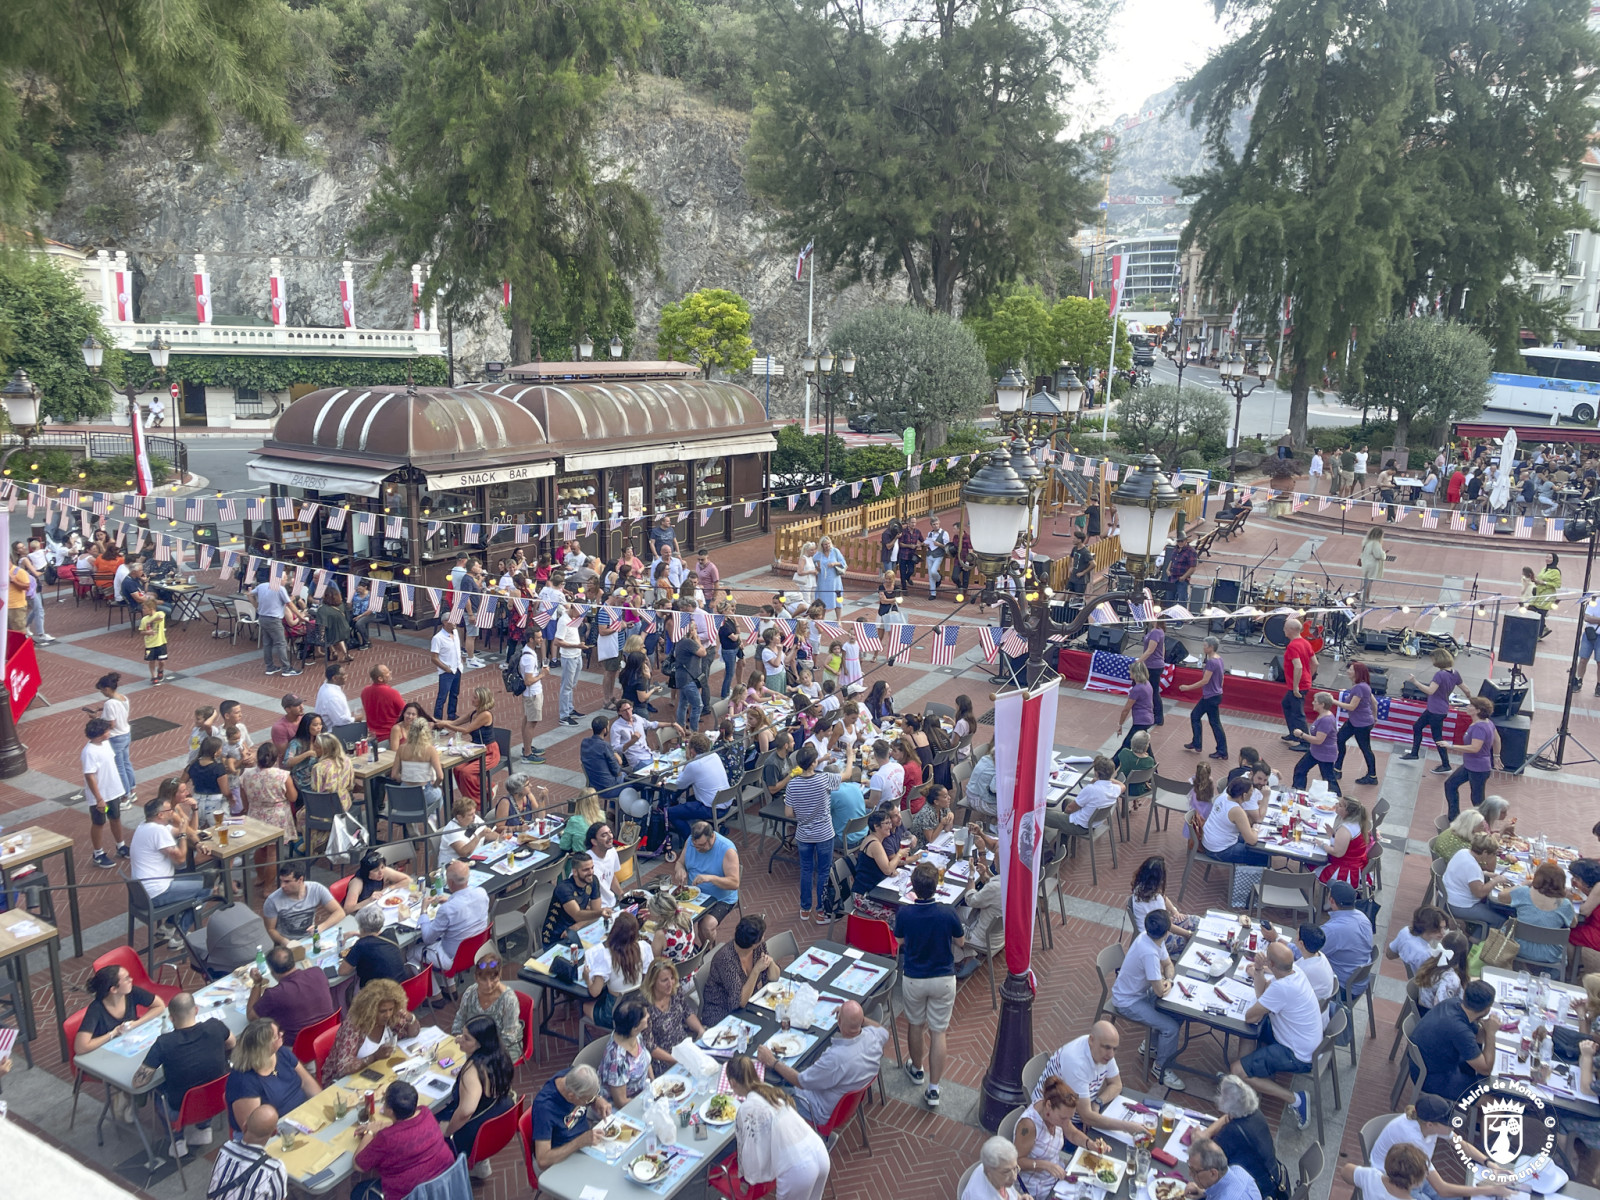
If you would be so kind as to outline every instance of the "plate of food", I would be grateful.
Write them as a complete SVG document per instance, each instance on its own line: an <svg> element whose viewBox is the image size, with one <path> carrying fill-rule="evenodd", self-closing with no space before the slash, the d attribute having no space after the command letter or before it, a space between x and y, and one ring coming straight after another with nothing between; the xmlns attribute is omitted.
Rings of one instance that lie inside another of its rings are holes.
<svg viewBox="0 0 1600 1200"><path fill-rule="evenodd" d="M798 1034L791 1032L781 1032L769 1039L766 1045L777 1058L790 1058L802 1052L807 1044L807 1039Z"/></svg>
<svg viewBox="0 0 1600 1200"><path fill-rule="evenodd" d="M675 1101L683 1099L691 1090L689 1081L681 1076L666 1075L656 1078L652 1083L652 1094L656 1097Z"/></svg>
<svg viewBox="0 0 1600 1200"><path fill-rule="evenodd" d="M638 1183L651 1184L660 1180L667 1172L671 1157L668 1153L658 1151L652 1154L643 1154L631 1160L627 1166L628 1177Z"/></svg>
<svg viewBox="0 0 1600 1200"><path fill-rule="evenodd" d="M1084 1149L1079 1148L1067 1168L1069 1174L1076 1174L1109 1191L1117 1191L1127 1165L1119 1160Z"/></svg>
<svg viewBox="0 0 1600 1200"><path fill-rule="evenodd" d="M701 1039L701 1045L708 1049L731 1049L738 1043L738 1027L731 1025L724 1025L705 1032Z"/></svg>
<svg viewBox="0 0 1600 1200"><path fill-rule="evenodd" d="M707 1124L721 1126L732 1123L737 1116L738 1104L732 1095L727 1093L718 1093L703 1103L700 1109L700 1115Z"/></svg>
<svg viewBox="0 0 1600 1200"><path fill-rule="evenodd" d="M604 1145L614 1146L619 1143L628 1142L642 1132L641 1127L620 1116L613 1115L595 1128L597 1140Z"/></svg>
<svg viewBox="0 0 1600 1200"><path fill-rule="evenodd" d="M384 907L391 908L397 908L403 903L403 898L397 894L385 896L381 902Z"/></svg>
<svg viewBox="0 0 1600 1200"><path fill-rule="evenodd" d="M1150 1191L1153 1200L1182 1200L1186 1193L1186 1183L1183 1179L1175 1178L1155 1178L1151 1180Z"/></svg>
<svg viewBox="0 0 1600 1200"><path fill-rule="evenodd" d="M774 1010L777 1004L794 1000L795 987L792 981L781 979L765 985L752 996L751 1004Z"/></svg>
<svg viewBox="0 0 1600 1200"><path fill-rule="evenodd" d="M691 903L697 901L701 894L700 889L696 886L679 886L673 890L673 898L681 903Z"/></svg>

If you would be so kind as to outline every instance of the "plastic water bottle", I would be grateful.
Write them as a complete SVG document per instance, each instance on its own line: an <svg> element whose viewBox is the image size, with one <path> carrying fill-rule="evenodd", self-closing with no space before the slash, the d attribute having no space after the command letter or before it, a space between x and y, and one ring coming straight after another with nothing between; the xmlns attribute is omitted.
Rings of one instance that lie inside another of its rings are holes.
<svg viewBox="0 0 1600 1200"><path fill-rule="evenodd" d="M749 1028L742 1022L739 1023L738 1035L736 1045L736 1052L740 1055L746 1055L748 1050Z"/></svg>
<svg viewBox="0 0 1600 1200"><path fill-rule="evenodd" d="M254 966L256 971L260 973L264 979L267 971L266 955L263 947L258 943Z"/></svg>

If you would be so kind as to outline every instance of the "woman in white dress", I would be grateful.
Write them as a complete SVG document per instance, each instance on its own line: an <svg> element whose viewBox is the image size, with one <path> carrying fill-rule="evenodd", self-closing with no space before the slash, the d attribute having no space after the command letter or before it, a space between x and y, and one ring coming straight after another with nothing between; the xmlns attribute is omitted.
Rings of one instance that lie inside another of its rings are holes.
<svg viewBox="0 0 1600 1200"><path fill-rule="evenodd" d="M830 1162L826 1146L813 1128L802 1118L785 1092L760 1081L752 1059L738 1055L729 1061L726 1075L734 1093L742 1100L735 1123L739 1172L750 1183L774 1181L777 1200L821 1200L828 1181Z"/></svg>
<svg viewBox="0 0 1600 1200"><path fill-rule="evenodd" d="M802 607L808 607L816 597L818 571L814 558L818 548L814 542L807 541L801 548L797 568L792 577L794 585L794 597Z"/></svg>

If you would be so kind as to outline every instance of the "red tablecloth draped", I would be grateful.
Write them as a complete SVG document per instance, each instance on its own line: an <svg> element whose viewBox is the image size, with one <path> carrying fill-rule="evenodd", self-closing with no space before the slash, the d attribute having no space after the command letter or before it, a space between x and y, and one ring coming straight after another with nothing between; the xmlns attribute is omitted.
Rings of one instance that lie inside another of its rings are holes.
<svg viewBox="0 0 1600 1200"><path fill-rule="evenodd" d="M1225 710L1245 712L1277 720L1282 720L1282 698L1287 690L1287 684L1229 674L1224 681L1222 706ZM1399 742L1409 741L1411 725L1424 709L1424 703L1395 697L1390 700L1388 718L1379 721L1374 730L1374 739ZM1059 652L1058 671L1068 682L1081 683L1087 679L1091 655L1090 651L1063 649ZM1187 705L1198 700L1198 691L1185 693L1177 690L1179 686L1197 681L1203 673L1197 668L1177 667L1171 684L1161 689L1162 695ZM1468 714L1454 710L1444 718L1445 737L1459 743L1470 723ZM1331 683L1325 690L1332 690L1331 681L1336 678L1343 687L1347 682L1325 665L1319 674ZM1310 703L1312 692L1308 690L1305 695L1308 725L1313 715ZM1425 743L1431 744L1431 736L1425 735Z"/></svg>

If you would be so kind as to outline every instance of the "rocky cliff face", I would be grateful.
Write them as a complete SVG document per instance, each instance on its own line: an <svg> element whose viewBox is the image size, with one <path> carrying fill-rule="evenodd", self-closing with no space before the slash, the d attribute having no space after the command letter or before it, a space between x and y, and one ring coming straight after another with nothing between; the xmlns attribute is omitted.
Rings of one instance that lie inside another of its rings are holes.
<svg viewBox="0 0 1600 1200"><path fill-rule="evenodd" d="M1178 90L1175 86L1144 99L1136 112L1120 116L1109 124L1118 141L1110 185L1113 202L1107 217L1111 233L1162 232L1177 233L1188 219L1188 205L1170 202L1182 199L1172 180L1199 172L1205 167L1204 130L1190 128L1188 111L1170 110ZM1249 111L1235 113L1229 140L1235 153L1242 148L1248 131Z"/></svg>
<svg viewBox="0 0 1600 1200"><path fill-rule="evenodd" d="M231 133L209 159L171 151L158 139L136 137L111 157L76 163L74 186L48 228L49 236L74 245L127 250L135 272L136 311L142 319L193 312L193 253L206 253L216 314L266 318L269 257L279 256L288 285L288 323L336 327L342 259L355 262L358 325L374 328L404 328L409 315L409 268L378 272L376 258L351 255L348 237L377 178L384 147L340 129L314 125L307 133L313 153L297 160L272 156L246 135ZM794 278L794 256L762 229L766 216L745 189L738 160L749 129L749 114L716 108L669 80L646 78L614 92L596 149L609 171L627 172L652 202L663 223L660 277L633 281L641 354L651 353L661 306L701 287L729 287L749 300L757 353L775 356L792 373L772 386L773 412L799 413L802 389L794 378L806 339L807 288ZM454 330L458 377L509 354L509 332L497 314L497 297L487 295L480 309L459 319ZM859 306L904 294L900 287L837 286L820 277L816 288L815 335L819 343L832 323Z"/></svg>

